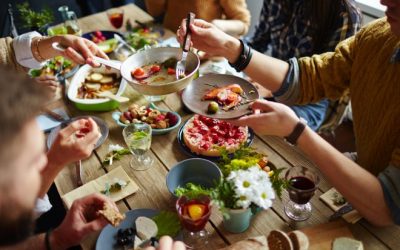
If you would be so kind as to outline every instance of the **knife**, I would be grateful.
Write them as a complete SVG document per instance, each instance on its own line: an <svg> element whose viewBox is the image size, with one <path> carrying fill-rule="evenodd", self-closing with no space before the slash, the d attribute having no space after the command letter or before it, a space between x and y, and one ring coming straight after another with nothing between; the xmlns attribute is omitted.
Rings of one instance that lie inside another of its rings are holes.
<svg viewBox="0 0 400 250"><path fill-rule="evenodd" d="M354 209L350 203L347 203L335 212L329 217L329 221L331 221L335 220L339 218L345 214L353 210Z"/></svg>

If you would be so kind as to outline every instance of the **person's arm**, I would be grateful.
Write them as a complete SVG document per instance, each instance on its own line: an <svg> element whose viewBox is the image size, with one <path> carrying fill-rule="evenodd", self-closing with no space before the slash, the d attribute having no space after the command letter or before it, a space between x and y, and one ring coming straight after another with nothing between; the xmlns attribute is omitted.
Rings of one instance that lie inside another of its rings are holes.
<svg viewBox="0 0 400 250"><path fill-rule="evenodd" d="M221 56L226 58L231 63L233 63L237 60L242 49L239 40L225 33L210 23L200 19L196 19L190 27L192 31L192 42L194 47L205 52L211 56ZM287 62L270 57L254 51L253 56L245 71L254 81L258 82L268 89L274 92L280 89L283 81L288 73L289 65ZM185 20L183 20L180 28L177 32L178 41L183 42L183 38L185 33Z"/></svg>
<svg viewBox="0 0 400 250"><path fill-rule="evenodd" d="M384 193L382 187L378 178L373 175L366 170L349 159L338 151L322 138L307 127L298 140L298 146L318 167L327 179L347 200L363 217L376 226L387 226L393 224L393 219L384 197Z"/></svg>
<svg viewBox="0 0 400 250"><path fill-rule="evenodd" d="M250 13L247 7L246 0L221 0L220 3L225 15L225 19L216 19L211 22L226 33L236 37L241 36L246 34L249 28L250 24Z"/></svg>
<svg viewBox="0 0 400 250"><path fill-rule="evenodd" d="M156 17L160 16L165 13L167 5L167 0L145 0L146 10L151 16Z"/></svg>
<svg viewBox="0 0 400 250"><path fill-rule="evenodd" d="M360 213L365 218L373 224L380 226L384 226L393 224L393 219L386 201L379 179L349 159L334 148L322 138L309 128L307 126L297 141L297 145L318 167L327 179ZM242 126L247 125L254 129L257 133L285 137L291 133L299 120L295 113L287 106L279 103L262 100L258 100L252 106L253 110L260 110L260 113L255 114L242 117L236 120L232 120L231 123ZM396 182L400 182L397 178Z"/></svg>
<svg viewBox="0 0 400 250"><path fill-rule="evenodd" d="M104 204L107 203L117 211L118 209L114 202L111 201L108 197L98 194L94 194L75 200L68 212L62 223L48 235L49 245L50 249L55 250L63 250L79 244L85 238L92 233L100 230L105 227L108 223L104 218L104 217L98 214L99 210L103 209ZM45 234L40 234L32 237L19 244L8 247L0 248L0 249L19 250L29 250L33 249L38 250L44 250L48 249L45 240Z"/></svg>
<svg viewBox="0 0 400 250"><path fill-rule="evenodd" d="M36 37L32 38L31 46L30 48L34 58L35 59L40 62L49 59L53 58L60 55L66 57L79 64L83 64L87 63L93 66L99 66L99 64L93 62L92 57L96 56L108 59L108 57L95 43L84 38L72 35L58 35L60 36L44 37ZM64 52L62 52L53 48L52 44L56 42L67 48Z"/></svg>
<svg viewBox="0 0 400 250"><path fill-rule="evenodd" d="M97 141L101 135L95 122L90 118L88 119L83 119L75 121L65 128L61 130L52 145L47 154L48 158L48 164L41 173L42 181L39 197L43 197L48 191L54 180L63 167L73 162L84 159L90 156Z"/></svg>

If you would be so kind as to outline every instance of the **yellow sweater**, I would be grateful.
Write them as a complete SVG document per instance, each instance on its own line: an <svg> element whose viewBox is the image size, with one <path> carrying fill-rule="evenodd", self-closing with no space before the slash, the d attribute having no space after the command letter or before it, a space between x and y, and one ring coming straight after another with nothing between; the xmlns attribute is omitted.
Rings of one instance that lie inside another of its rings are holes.
<svg viewBox="0 0 400 250"><path fill-rule="evenodd" d="M391 63L390 60L396 48L400 48L400 38L395 36L391 31L385 17L365 27L356 35L338 44L336 51L299 59L300 75L300 103L308 103L318 100L326 96L333 99L339 98L344 90L349 87L352 105L354 128L358 158L358 163L373 174L377 174L390 164L400 168L400 62Z"/></svg>
<svg viewBox="0 0 400 250"><path fill-rule="evenodd" d="M145 1L148 13L153 16L159 16L165 13L164 20L164 26L172 31L176 31L181 23L182 19L186 18L188 12L192 12L196 14L196 18L203 19L210 22L215 19L219 19L238 20L243 22L246 28L243 33L243 34L247 33L248 28L250 24L250 14L245 0L147 0Z"/></svg>
<svg viewBox="0 0 400 250"><path fill-rule="evenodd" d="M12 38L8 37L4 38L0 38L0 65L7 65L16 69L17 70L21 71L25 71L25 69L17 63L15 56L14 51L12 44Z"/></svg>

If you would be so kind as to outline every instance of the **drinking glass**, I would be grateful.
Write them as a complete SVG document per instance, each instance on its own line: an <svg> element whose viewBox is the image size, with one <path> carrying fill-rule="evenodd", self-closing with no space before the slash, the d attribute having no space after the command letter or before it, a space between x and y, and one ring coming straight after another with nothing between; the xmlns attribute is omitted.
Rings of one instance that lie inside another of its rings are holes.
<svg viewBox="0 0 400 250"><path fill-rule="evenodd" d="M210 197L206 196L201 196L195 199L191 199L185 196L181 196L176 203L176 207L180 221L184 229L184 240L185 244L193 249L203 246L208 243L208 238L209 232L204 229L208 221L211 214L211 202Z"/></svg>
<svg viewBox="0 0 400 250"><path fill-rule="evenodd" d="M109 20L113 27L117 29L121 28L123 24L123 20L124 14L123 9L111 9L107 11L107 15Z"/></svg>
<svg viewBox="0 0 400 250"><path fill-rule="evenodd" d="M288 170L285 175L285 179L290 182L289 183L288 191L290 200L285 204L284 209L285 212L288 217L296 221L303 221L308 219L311 215L312 207L309 201L313 196L318 186L320 180L318 174L311 170L305 167L300 166L298 167L294 167Z"/></svg>
<svg viewBox="0 0 400 250"><path fill-rule="evenodd" d="M150 167L153 162L153 160L148 154L151 145L152 131L151 126L146 123L132 123L123 129L123 136L126 144L133 155L134 156L130 162L130 166L135 170L146 170Z"/></svg>

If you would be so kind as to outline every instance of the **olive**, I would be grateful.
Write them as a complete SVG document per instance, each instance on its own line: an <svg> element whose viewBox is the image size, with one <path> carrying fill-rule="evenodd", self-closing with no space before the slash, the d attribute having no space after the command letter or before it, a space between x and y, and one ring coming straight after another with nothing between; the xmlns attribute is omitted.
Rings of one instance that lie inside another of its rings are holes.
<svg viewBox="0 0 400 250"><path fill-rule="evenodd" d="M208 106L207 111L208 113L213 114L217 113L219 109L219 106L217 102L213 101L211 101Z"/></svg>

